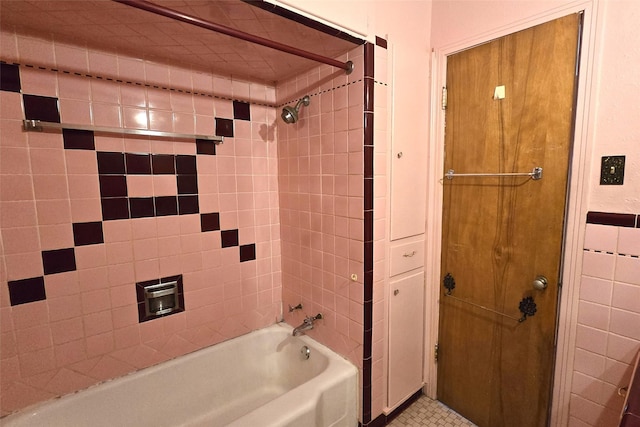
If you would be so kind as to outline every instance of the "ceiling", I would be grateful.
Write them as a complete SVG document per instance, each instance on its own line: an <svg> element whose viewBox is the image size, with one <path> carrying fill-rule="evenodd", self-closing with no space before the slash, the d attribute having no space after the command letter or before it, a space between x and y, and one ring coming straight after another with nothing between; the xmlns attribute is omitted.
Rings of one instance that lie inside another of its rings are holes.
<svg viewBox="0 0 640 427"><path fill-rule="evenodd" d="M18 32L28 35L49 37L53 35L54 40L165 63L187 66L194 69L267 83L277 82L317 66L316 62L228 36L108 0L53 0L1 0L0 5L0 26L7 28L15 27ZM356 44L294 21L240 0L152 0L157 4L218 24L226 26L327 57L334 58L354 48ZM258 1L254 3L264 6L269 4Z"/></svg>

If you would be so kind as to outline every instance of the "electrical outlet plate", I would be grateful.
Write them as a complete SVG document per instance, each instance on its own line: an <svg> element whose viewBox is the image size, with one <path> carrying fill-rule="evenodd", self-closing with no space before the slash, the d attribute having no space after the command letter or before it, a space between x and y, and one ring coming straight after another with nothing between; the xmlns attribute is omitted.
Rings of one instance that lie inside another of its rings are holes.
<svg viewBox="0 0 640 427"><path fill-rule="evenodd" d="M625 156L603 156L601 164L601 170L600 185L623 185L624 179Z"/></svg>

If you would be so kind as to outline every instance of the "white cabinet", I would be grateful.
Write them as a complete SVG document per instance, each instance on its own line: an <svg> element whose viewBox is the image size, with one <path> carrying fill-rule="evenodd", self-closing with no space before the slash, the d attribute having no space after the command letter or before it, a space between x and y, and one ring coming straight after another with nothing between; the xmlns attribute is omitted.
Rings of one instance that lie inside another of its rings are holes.
<svg viewBox="0 0 640 427"><path fill-rule="evenodd" d="M389 318L388 393L388 407L392 408L420 389L423 383L422 369L423 365L424 311L424 271L420 269L415 272L390 281L389 310Z"/></svg>
<svg viewBox="0 0 640 427"><path fill-rule="evenodd" d="M426 170L425 166L426 152L426 147L421 147L416 144L404 145L394 142L394 149L392 154L391 175L391 218L390 233L392 241L411 236L419 235L425 233L426 203Z"/></svg>

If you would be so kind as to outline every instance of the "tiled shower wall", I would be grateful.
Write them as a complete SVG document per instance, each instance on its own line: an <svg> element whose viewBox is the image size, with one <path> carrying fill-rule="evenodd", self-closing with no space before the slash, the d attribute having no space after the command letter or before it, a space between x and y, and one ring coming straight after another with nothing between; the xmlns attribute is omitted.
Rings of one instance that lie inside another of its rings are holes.
<svg viewBox="0 0 640 427"><path fill-rule="evenodd" d="M281 310L280 254L276 144L274 140L275 88L15 34L4 28L1 37L2 80L0 138L0 222L2 237L0 272L0 404L2 414L127 373L274 323ZM207 141L157 139L82 132L24 132L21 124L26 117L85 125L142 128L181 133L227 136L218 147ZM135 283L161 279L181 275L185 308L182 312L141 323Z"/></svg>
<svg viewBox="0 0 640 427"><path fill-rule="evenodd" d="M386 49L369 44L353 50L338 60L355 62L355 70L350 76L324 65L277 86L278 104L292 104L306 94L311 96L311 105L302 108L299 122L290 126L278 121L279 166L282 248L283 301L285 320L293 326L299 325L305 316L322 314L323 318L309 334L335 351L345 356L360 368L361 422L366 423L382 413L386 385L383 380L384 362L384 310L385 250L387 113ZM289 313L288 306L303 305L303 309Z"/></svg>
<svg viewBox="0 0 640 427"><path fill-rule="evenodd" d="M282 260L283 307L286 321L293 326L299 325L305 316L321 313L323 318L309 335L346 357L358 367L362 368L364 251L363 124L363 47L358 47L339 59L353 61L356 69L350 75L329 66L317 67L309 72L279 84L277 90L278 104L292 104L305 95L310 95L310 106L301 108L299 122L288 125L278 121L278 141ZM303 303L303 309L289 313L288 306L293 306Z"/></svg>
<svg viewBox="0 0 640 427"><path fill-rule="evenodd" d="M636 215L590 213L587 219L584 248L582 277L580 287L577 334L570 411L570 426L594 426L613 427L618 425L623 399L617 393L619 388L628 385L635 357L640 350L640 232Z"/></svg>

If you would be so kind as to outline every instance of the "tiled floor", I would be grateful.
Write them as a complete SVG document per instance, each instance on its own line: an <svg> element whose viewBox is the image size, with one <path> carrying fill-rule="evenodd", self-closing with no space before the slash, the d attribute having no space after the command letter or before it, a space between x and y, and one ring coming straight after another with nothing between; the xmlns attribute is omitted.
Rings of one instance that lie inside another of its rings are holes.
<svg viewBox="0 0 640 427"><path fill-rule="evenodd" d="M447 427L476 426L458 414L441 403L428 397L423 395L389 424L387 426L394 427Z"/></svg>

